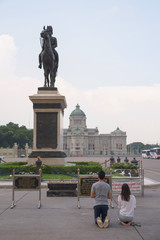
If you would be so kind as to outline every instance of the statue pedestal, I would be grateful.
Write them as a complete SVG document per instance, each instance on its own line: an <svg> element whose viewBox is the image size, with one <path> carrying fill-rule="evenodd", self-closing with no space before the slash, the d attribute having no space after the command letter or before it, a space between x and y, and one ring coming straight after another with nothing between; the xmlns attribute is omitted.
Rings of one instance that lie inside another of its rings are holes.
<svg viewBox="0 0 160 240"><path fill-rule="evenodd" d="M50 165L64 165L64 159L66 156L63 150L63 124L62 124L64 108L67 106L65 96L60 95L56 88L48 87L38 88L38 93L34 95L29 97L32 102L33 102L34 118L33 144L33 148L32 152L28 158L28 164L35 163L39 155L43 164Z"/></svg>

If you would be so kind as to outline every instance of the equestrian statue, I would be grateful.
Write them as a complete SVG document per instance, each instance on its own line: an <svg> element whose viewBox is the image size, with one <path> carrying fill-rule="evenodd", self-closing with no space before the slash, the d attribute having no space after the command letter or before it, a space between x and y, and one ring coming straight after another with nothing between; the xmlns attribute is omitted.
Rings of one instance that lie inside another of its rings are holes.
<svg viewBox="0 0 160 240"><path fill-rule="evenodd" d="M41 69L43 64L44 74L44 87L53 87L54 89L55 80L57 72L59 60L59 57L57 52L55 49L57 46L57 40L56 38L52 36L53 32L52 26L47 26L47 28L43 27L43 30L40 35L41 36L40 41L41 39L41 44L42 50L40 54L39 55L39 66L37 66Z"/></svg>

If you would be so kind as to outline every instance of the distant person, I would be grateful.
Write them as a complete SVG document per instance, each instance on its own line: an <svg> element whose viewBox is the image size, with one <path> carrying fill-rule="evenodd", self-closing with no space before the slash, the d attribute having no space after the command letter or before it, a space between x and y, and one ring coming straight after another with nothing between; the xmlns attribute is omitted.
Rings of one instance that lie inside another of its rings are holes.
<svg viewBox="0 0 160 240"><path fill-rule="evenodd" d="M131 225L134 218L134 210L136 207L136 199L134 195L131 195L130 189L128 185L126 183L122 185L121 193L118 197L118 208L120 209L119 212L118 216L121 224L124 226L129 226Z"/></svg>
<svg viewBox="0 0 160 240"><path fill-rule="evenodd" d="M99 181L93 184L91 190L91 198L95 198L94 210L94 214L95 224L96 224L101 228L105 227L104 228L108 227L109 223L109 219L107 215L108 211L108 199L111 199L112 196L111 191L110 185L104 181L105 179L105 173L104 171L100 171L98 174L98 179Z"/></svg>

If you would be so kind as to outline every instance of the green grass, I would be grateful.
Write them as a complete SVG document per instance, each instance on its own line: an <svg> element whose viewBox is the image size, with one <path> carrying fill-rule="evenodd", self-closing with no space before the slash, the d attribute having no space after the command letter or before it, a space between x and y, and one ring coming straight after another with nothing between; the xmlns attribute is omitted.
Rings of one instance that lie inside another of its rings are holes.
<svg viewBox="0 0 160 240"><path fill-rule="evenodd" d="M45 180L58 179L62 179L60 180L65 179L77 179L77 178L61 174L42 174L42 179ZM0 180L8 180L6 179L11 180L13 179L13 177L9 177L9 175L3 175L5 176L0 176Z"/></svg>
<svg viewBox="0 0 160 240"><path fill-rule="evenodd" d="M73 177L61 174L42 174L42 179L46 180L51 179L62 179L60 180L65 179L75 179L77 178Z"/></svg>
<svg viewBox="0 0 160 240"><path fill-rule="evenodd" d="M3 175L5 176L0 176L0 180L8 180L6 179L10 180L14 178L10 177L8 176L10 175Z"/></svg>
<svg viewBox="0 0 160 240"><path fill-rule="evenodd" d="M43 174L42 177L43 180L47 180L58 179L60 180L65 179L78 179L75 177L73 177L61 174ZM0 176L0 180L11 180L14 178L7 176L9 175L4 175L6 176ZM120 174L118 173L114 173L113 171L112 176L115 177L124 177Z"/></svg>
<svg viewBox="0 0 160 240"><path fill-rule="evenodd" d="M112 172L112 176L115 177L123 177L123 175L119 173L115 172Z"/></svg>
<svg viewBox="0 0 160 240"><path fill-rule="evenodd" d="M62 179L60 180L65 179L77 179L76 177L72 177L67 175L61 174L49 174L43 173L42 175L42 179L45 180L58 179ZM0 180L8 180L6 179L10 180L14 178L10 177L8 176L10 175L2 175L4 176L0 176ZM112 172L112 176L115 177L122 177L122 175L113 171ZM111 175L110 174L110 171L108 170L107 169L107 174Z"/></svg>
<svg viewBox="0 0 160 240"><path fill-rule="evenodd" d="M121 177L123 176L119 173L112 171L112 176L115 177ZM109 176L110 174L110 170L107 170L106 174L107 173ZM105 169L102 170L105 171Z"/></svg>

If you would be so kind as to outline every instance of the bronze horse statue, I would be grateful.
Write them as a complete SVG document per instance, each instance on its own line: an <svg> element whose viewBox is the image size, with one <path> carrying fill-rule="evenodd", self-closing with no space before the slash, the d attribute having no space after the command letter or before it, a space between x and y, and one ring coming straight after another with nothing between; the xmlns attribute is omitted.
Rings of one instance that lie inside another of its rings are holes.
<svg viewBox="0 0 160 240"><path fill-rule="evenodd" d="M42 33L41 31L41 38L43 39L42 50L39 56L39 61L40 63L39 68L41 68L41 63L43 64L44 74L44 87L52 87L54 88L55 81L58 65L58 54L55 49L56 45L57 47L57 42L56 38L52 37L52 27L48 25L46 30L44 26Z"/></svg>

